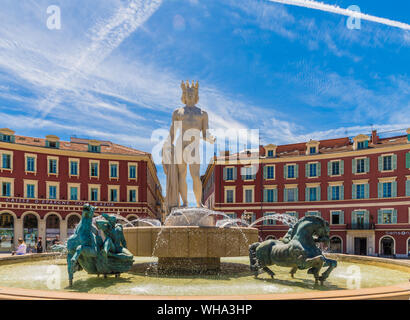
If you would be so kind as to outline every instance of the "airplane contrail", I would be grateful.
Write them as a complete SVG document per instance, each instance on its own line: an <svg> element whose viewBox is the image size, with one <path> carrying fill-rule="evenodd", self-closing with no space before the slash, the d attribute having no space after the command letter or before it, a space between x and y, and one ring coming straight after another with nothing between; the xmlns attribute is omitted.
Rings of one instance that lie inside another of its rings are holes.
<svg viewBox="0 0 410 320"><path fill-rule="evenodd" d="M410 25L405 23L384 18L382 18L366 14L356 11L341 8L335 5L331 5L311 0L269 0L267 1L278 3L308 8L337 14L361 19L370 21L386 25L399 28L405 30L410 30Z"/></svg>

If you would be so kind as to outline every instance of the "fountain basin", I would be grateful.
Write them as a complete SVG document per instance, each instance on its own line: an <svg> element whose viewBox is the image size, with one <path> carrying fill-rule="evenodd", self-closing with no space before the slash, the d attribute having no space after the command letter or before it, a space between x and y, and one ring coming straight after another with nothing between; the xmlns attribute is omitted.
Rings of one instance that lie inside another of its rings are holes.
<svg viewBox="0 0 410 320"><path fill-rule="evenodd" d="M127 247L134 256L143 257L158 257L158 270L163 271L191 271L195 272L214 271L218 271L220 267L220 257L227 257L248 256L249 253L248 248L250 244L258 241L258 230L254 228L235 227L229 228L186 226L166 226L162 227L144 227L124 228L124 236L127 242Z"/></svg>

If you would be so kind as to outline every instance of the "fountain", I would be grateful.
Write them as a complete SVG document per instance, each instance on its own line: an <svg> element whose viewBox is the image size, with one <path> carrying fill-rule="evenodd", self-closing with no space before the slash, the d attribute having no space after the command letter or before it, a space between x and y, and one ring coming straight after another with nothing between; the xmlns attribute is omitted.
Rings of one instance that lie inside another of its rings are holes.
<svg viewBox="0 0 410 320"><path fill-rule="evenodd" d="M135 256L147 256L158 257L158 263L157 270L164 273L214 273L220 271L220 257L228 257L247 256L249 245L258 240L258 232L256 228L242 227L238 226L237 221L230 218L223 213L213 211L203 208L177 208L172 211L165 221L163 226L131 227L124 228L124 234L128 248ZM215 222L215 216L224 216L228 222L218 227Z"/></svg>

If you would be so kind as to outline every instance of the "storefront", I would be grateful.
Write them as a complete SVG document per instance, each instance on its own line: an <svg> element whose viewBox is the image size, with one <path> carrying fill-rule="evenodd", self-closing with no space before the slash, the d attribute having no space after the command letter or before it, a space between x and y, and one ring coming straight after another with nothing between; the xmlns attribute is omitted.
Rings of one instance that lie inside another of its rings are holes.
<svg viewBox="0 0 410 320"><path fill-rule="evenodd" d="M23 237L27 247L27 252L34 251L35 251L35 249L38 237L38 221L37 217L33 214L28 214L24 216L23 223Z"/></svg>
<svg viewBox="0 0 410 320"><path fill-rule="evenodd" d="M14 243L14 218L11 214L7 213L3 213L1 214L0 215L0 252L9 252L13 251Z"/></svg>
<svg viewBox="0 0 410 320"><path fill-rule="evenodd" d="M52 214L47 216L46 221L46 250L49 251L51 246L53 245L53 241L57 239L59 242L60 240L60 221L59 217L55 214Z"/></svg>

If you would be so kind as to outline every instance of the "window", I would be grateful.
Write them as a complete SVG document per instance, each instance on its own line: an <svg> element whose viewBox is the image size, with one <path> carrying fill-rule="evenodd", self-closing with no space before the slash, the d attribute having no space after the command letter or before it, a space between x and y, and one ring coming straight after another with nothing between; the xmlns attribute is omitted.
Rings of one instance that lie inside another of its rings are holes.
<svg viewBox="0 0 410 320"><path fill-rule="evenodd" d="M366 172L365 169L365 159L357 159L357 168L356 173L362 173Z"/></svg>
<svg viewBox="0 0 410 320"><path fill-rule="evenodd" d="M136 179L136 165L130 165L129 168L129 178L132 179Z"/></svg>
<svg viewBox="0 0 410 320"><path fill-rule="evenodd" d="M315 154L316 152L316 147L310 147L310 154Z"/></svg>
<svg viewBox="0 0 410 320"><path fill-rule="evenodd" d="M110 177L113 178L118 178L118 164L110 164Z"/></svg>
<svg viewBox="0 0 410 320"><path fill-rule="evenodd" d="M245 201L246 203L250 203L253 202L253 189L246 189L245 192Z"/></svg>
<svg viewBox="0 0 410 320"><path fill-rule="evenodd" d="M98 175L98 163L94 162L92 162L91 165L91 171L90 173L91 177L98 177L99 173Z"/></svg>
<svg viewBox="0 0 410 320"><path fill-rule="evenodd" d="M293 202L297 201L297 197L298 189L296 188L285 188L284 195L284 201L287 202Z"/></svg>
<svg viewBox="0 0 410 320"><path fill-rule="evenodd" d="M287 167L287 178L296 178L295 169L295 165L289 165L285 166Z"/></svg>
<svg viewBox="0 0 410 320"><path fill-rule="evenodd" d="M118 200L118 193L117 189L110 189L110 201L115 202L119 201Z"/></svg>
<svg viewBox="0 0 410 320"><path fill-rule="evenodd" d="M2 182L2 196L5 197L10 197L11 195L11 183L9 182Z"/></svg>
<svg viewBox="0 0 410 320"><path fill-rule="evenodd" d="M277 189L271 188L267 188L265 189L264 190L264 202L276 202L277 200Z"/></svg>
<svg viewBox="0 0 410 320"><path fill-rule="evenodd" d="M275 213L265 213L262 215L266 218L263 221L263 225L275 225L276 223L277 222L273 219L269 219L267 218Z"/></svg>
<svg viewBox="0 0 410 320"><path fill-rule="evenodd" d="M90 153L91 152L96 153L100 153L101 151L101 146L97 145L89 145L88 149Z"/></svg>
<svg viewBox="0 0 410 320"><path fill-rule="evenodd" d="M79 175L78 174L78 161L70 161L70 175L75 176Z"/></svg>
<svg viewBox="0 0 410 320"><path fill-rule="evenodd" d="M264 178L267 179L274 179L275 169L275 167L273 166L265 166L264 169Z"/></svg>
<svg viewBox="0 0 410 320"><path fill-rule="evenodd" d="M379 209L378 212L378 224L396 224L397 222L397 210L395 209Z"/></svg>
<svg viewBox="0 0 410 320"><path fill-rule="evenodd" d="M361 185L356 185L356 199L364 199L365 197L365 185L363 184L359 184Z"/></svg>
<svg viewBox="0 0 410 320"><path fill-rule="evenodd" d="M78 200L78 187L70 187L70 200Z"/></svg>
<svg viewBox="0 0 410 320"><path fill-rule="evenodd" d="M35 198L35 185L33 184L27 184L26 187L27 188L26 192L27 198Z"/></svg>
<svg viewBox="0 0 410 320"><path fill-rule="evenodd" d="M316 188L308 188L309 190L309 201L316 201L317 199Z"/></svg>
<svg viewBox="0 0 410 320"><path fill-rule="evenodd" d="M331 162L331 175L340 175L340 162L338 161L333 161L335 162Z"/></svg>
<svg viewBox="0 0 410 320"><path fill-rule="evenodd" d="M230 181L234 180L233 178L233 174L234 168L226 168L226 180Z"/></svg>
<svg viewBox="0 0 410 320"><path fill-rule="evenodd" d="M316 177L317 175L317 164L315 163L313 164L309 164L309 177Z"/></svg>
<svg viewBox="0 0 410 320"><path fill-rule="evenodd" d="M48 141L48 147L51 148L57 148L57 142L53 141Z"/></svg>
<svg viewBox="0 0 410 320"><path fill-rule="evenodd" d="M397 169L397 155L393 154L391 155L383 155L378 157L378 167L379 171L383 172L384 171L392 171Z"/></svg>
<svg viewBox="0 0 410 320"><path fill-rule="evenodd" d="M332 186L331 189L331 196L332 194L331 200L340 200L340 186Z"/></svg>
<svg viewBox="0 0 410 320"><path fill-rule="evenodd" d="M13 136L9 135L2 134L2 138L1 141L6 142L12 142L12 137Z"/></svg>
<svg viewBox="0 0 410 320"><path fill-rule="evenodd" d="M49 199L57 199L57 187L55 186L49 186Z"/></svg>
<svg viewBox="0 0 410 320"><path fill-rule="evenodd" d="M5 169L11 169L11 155L9 154L3 154L2 157L2 168Z"/></svg>
<svg viewBox="0 0 410 320"><path fill-rule="evenodd" d="M273 158L274 156L274 151L272 150L268 150L268 158Z"/></svg>
<svg viewBox="0 0 410 320"><path fill-rule="evenodd" d="M384 156L383 159L383 170L392 170L392 156Z"/></svg>
<svg viewBox="0 0 410 320"><path fill-rule="evenodd" d="M320 186L313 186L309 187L310 186L306 187L305 201L320 201Z"/></svg>
<svg viewBox="0 0 410 320"><path fill-rule="evenodd" d="M383 198L393 197L392 196L392 184L391 182L387 182L382 184L383 188Z"/></svg>
<svg viewBox="0 0 410 320"><path fill-rule="evenodd" d="M37 171L35 169L35 158L33 157L27 157L26 160L26 171L29 172L33 172Z"/></svg>
<svg viewBox="0 0 410 320"><path fill-rule="evenodd" d="M233 203L234 201L234 190L226 190L226 202L229 203Z"/></svg>
<svg viewBox="0 0 410 320"><path fill-rule="evenodd" d="M251 180L255 179L255 175L253 173L253 169L254 171L253 167L243 167L242 170L243 180Z"/></svg>
<svg viewBox="0 0 410 320"><path fill-rule="evenodd" d="M332 212L331 217L331 224L337 225L340 224L340 216L339 212Z"/></svg>
<svg viewBox="0 0 410 320"><path fill-rule="evenodd" d="M49 159L49 174L57 174L57 160L55 159Z"/></svg>
<svg viewBox="0 0 410 320"><path fill-rule="evenodd" d="M305 213L305 216L321 216L320 212L316 211L309 211Z"/></svg>
<svg viewBox="0 0 410 320"><path fill-rule="evenodd" d="M358 142L358 149L366 149L368 146L368 141L362 141Z"/></svg>
<svg viewBox="0 0 410 320"><path fill-rule="evenodd" d="M91 201L98 201L98 195L99 191L98 188L91 188Z"/></svg>
<svg viewBox="0 0 410 320"><path fill-rule="evenodd" d="M136 190L132 189L133 190L129 190L129 202L136 202Z"/></svg>

